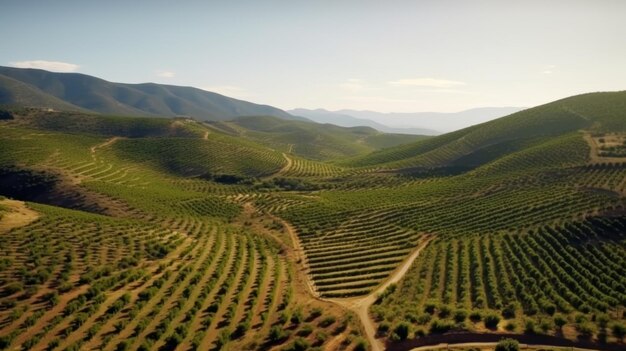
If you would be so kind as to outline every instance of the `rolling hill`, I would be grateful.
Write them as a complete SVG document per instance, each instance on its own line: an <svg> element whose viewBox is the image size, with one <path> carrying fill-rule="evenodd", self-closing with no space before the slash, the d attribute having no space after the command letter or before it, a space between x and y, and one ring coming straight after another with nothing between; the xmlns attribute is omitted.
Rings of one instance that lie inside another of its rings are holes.
<svg viewBox="0 0 626 351"><path fill-rule="evenodd" d="M429 139L384 150L351 160L347 164L354 166L380 167L402 169L416 168L421 169L432 169L450 167L468 167L473 168L553 138L584 129L590 132L605 132L609 131L622 132L626 129L626 115L623 108L626 92L613 92L609 93L593 93L568 98L515 113L506 117Z"/></svg>
<svg viewBox="0 0 626 351"><path fill-rule="evenodd" d="M113 83L88 75L72 73L57 73L35 69L23 69L0 66L0 104L18 106L54 108L54 109L88 111L107 114L134 116L188 116L203 120L226 120L245 115L268 115L288 119L297 119L286 112L270 106L251 103L195 88L150 83L138 84Z"/></svg>
<svg viewBox="0 0 626 351"><path fill-rule="evenodd" d="M402 144L426 138L426 136L420 136L404 134L387 134L368 127L355 127L349 128L341 127L331 124L320 124L302 121L289 121L269 116L247 116L237 118L232 121L210 123L213 127L229 131L234 135L238 135L279 150L314 160L328 160L366 154L372 151Z"/></svg>
<svg viewBox="0 0 626 351"><path fill-rule="evenodd" d="M0 349L194 350L198 349L295 350L318 349L341 350L391 349L407 350L416 345L430 345L445 337L524 337L526 342L549 341L562 346L609 350L623 349L626 278L626 92L610 92L574 96L451 133L415 141L416 136L382 134L368 127L345 128L263 116L239 117L229 121L204 122L189 118L118 117L80 112L52 112L34 108L12 109L10 118L0 122Z"/></svg>

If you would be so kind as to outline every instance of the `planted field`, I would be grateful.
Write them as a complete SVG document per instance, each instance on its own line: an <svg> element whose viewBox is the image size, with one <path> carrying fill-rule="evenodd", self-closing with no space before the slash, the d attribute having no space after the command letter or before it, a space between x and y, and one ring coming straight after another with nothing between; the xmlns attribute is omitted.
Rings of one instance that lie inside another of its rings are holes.
<svg viewBox="0 0 626 351"><path fill-rule="evenodd" d="M611 334L611 327L621 325L626 301L626 261L626 249L623 244L626 231L626 223L623 218L591 218L586 220L542 227L522 233L505 233L436 241L427 248L422 258L415 263L403 281L387 294L372 311L379 324L379 330L388 330L392 334L395 326L406 322L415 334L441 333L451 329L483 330L487 329L518 332L574 335L580 338L598 337L607 340L621 340L619 333Z"/></svg>
<svg viewBox="0 0 626 351"><path fill-rule="evenodd" d="M534 333L612 343L622 342L626 304L626 223L625 219L626 159L598 153L618 145L624 129L621 110L609 106L596 113L574 99L547 105L464 130L358 156L376 147L363 143L370 138L386 145L395 140L358 128L347 131L332 127L314 143L306 142L325 127L254 117L207 125L188 119L160 120L54 114L38 119L30 114L0 123L0 194L23 201L0 199L0 349L100 350L311 349L346 350L379 347L373 334L392 341L451 331ZM377 296L392 281L399 282ZM616 97L602 95L606 104ZM331 150L347 143L351 148Z"/></svg>

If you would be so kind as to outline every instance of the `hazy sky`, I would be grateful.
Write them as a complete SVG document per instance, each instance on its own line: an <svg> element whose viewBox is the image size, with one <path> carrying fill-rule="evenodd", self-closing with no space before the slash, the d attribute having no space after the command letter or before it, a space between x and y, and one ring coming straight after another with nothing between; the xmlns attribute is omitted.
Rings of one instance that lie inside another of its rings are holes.
<svg viewBox="0 0 626 351"><path fill-rule="evenodd" d="M47 68L59 71L75 71L119 82L153 82L200 87L230 96L284 108L366 109L390 112L439 111L447 112L482 106L531 106L582 92L626 89L626 1L583 0L409 1L286 1L58 1L0 0L0 65Z"/></svg>

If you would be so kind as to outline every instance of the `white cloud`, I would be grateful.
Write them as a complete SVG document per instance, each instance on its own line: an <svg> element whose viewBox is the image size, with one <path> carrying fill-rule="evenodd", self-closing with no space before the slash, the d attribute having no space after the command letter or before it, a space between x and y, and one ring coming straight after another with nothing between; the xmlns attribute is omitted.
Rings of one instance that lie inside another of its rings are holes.
<svg viewBox="0 0 626 351"><path fill-rule="evenodd" d="M467 84L463 82L450 80L430 78L411 78L409 79L400 79L392 81L387 82L389 85L401 87L413 86L416 87L445 88L449 88L462 86Z"/></svg>
<svg viewBox="0 0 626 351"><path fill-rule="evenodd" d="M175 77L175 72L169 71L161 71L157 72L157 74L158 77L167 78L171 78Z"/></svg>
<svg viewBox="0 0 626 351"><path fill-rule="evenodd" d="M554 73L554 69L557 67L554 65L547 65L545 66L544 67L544 71L543 69L542 74L544 74L548 75Z"/></svg>
<svg viewBox="0 0 626 351"><path fill-rule="evenodd" d="M29 68L40 69L59 72L74 72L78 70L80 66L75 64L63 62L56 61L34 60L28 61L21 61L9 62L9 66L20 68Z"/></svg>
<svg viewBox="0 0 626 351"><path fill-rule="evenodd" d="M340 88L351 91L356 91L361 90L365 88L365 82L360 79L352 78L340 84L339 85Z"/></svg>

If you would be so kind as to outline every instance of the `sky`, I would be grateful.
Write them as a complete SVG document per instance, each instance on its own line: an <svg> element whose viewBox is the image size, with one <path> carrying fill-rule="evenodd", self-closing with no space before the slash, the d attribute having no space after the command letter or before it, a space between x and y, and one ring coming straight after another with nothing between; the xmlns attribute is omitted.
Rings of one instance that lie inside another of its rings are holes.
<svg viewBox="0 0 626 351"><path fill-rule="evenodd" d="M287 109L308 108L371 110L383 112L452 112L484 106L533 106L580 93L626 89L626 0L561 0L491 1L457 0L318 1L278 0L252 1L128 1L0 0L0 65L39 68L62 72L78 72L117 82L132 83L150 82L197 87L237 98Z"/></svg>

